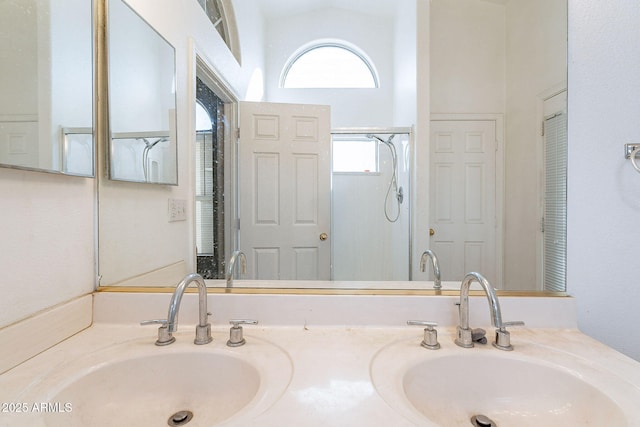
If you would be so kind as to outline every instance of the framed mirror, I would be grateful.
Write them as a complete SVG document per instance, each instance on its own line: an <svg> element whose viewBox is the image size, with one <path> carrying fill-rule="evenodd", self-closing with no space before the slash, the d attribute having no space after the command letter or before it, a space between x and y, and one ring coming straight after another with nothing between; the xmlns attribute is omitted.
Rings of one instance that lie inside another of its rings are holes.
<svg viewBox="0 0 640 427"><path fill-rule="evenodd" d="M88 177L93 177L95 168L94 154L93 119L94 70L93 63L93 24L92 1L80 0L59 1L49 0L17 0L0 2L0 166Z"/></svg>
<svg viewBox="0 0 640 427"><path fill-rule="evenodd" d="M177 185L177 175L176 95L175 90L175 49L141 17L122 0L109 0L107 11L108 45L108 82L110 136L108 152L109 176L111 180Z"/></svg>
<svg viewBox="0 0 640 427"><path fill-rule="evenodd" d="M399 291L430 288L433 277L429 270L420 272L420 254L431 248L440 257L443 279L459 287L462 271L479 270L499 289L531 292L564 290L564 193L554 194L558 205L546 204L551 167L547 137L556 136L555 156L561 169L567 165L561 154L566 151L566 82L567 1L547 0L508 0L356 1L345 4L327 0L292 4L282 0L231 0L221 3L232 4L243 55L240 65L223 42L196 6L180 12L185 23L172 28L186 38L192 38L206 62L237 97L270 104L330 105L329 139L332 129L414 129L408 157L396 146L408 162L412 183L397 185L412 194L404 194L410 225L402 251L410 257L411 280L378 281L374 278L329 281L275 274L261 277L251 271L257 264L249 262L249 273L241 276L247 287L324 288L344 290L392 288ZM248 232L242 221L242 198L254 194L241 188L244 131L240 132L239 149L235 142L235 122L222 122L229 137L224 171L213 187L225 194L197 193L193 187L194 211L202 204L226 206L205 218L202 207L190 228L204 230L208 235L190 236L199 261L207 256L205 270L215 271L211 279L223 279L231 252L243 248L243 235ZM305 49L337 39L362 54L376 74L379 88L283 88L282 72ZM480 215L489 222L484 232L490 248L475 238L454 251L446 247L445 221L447 212L464 214L455 229L464 229L466 220L479 221ZM448 176L438 151L454 141L456 132L464 136L462 145L470 152L488 149L492 157L483 164L471 158L462 169L452 166ZM382 184L378 202L340 229L355 229L368 222L368 215L384 215L386 186ZM461 191L445 185L450 177L471 185L461 193L472 197L455 206L453 198L431 198ZM368 261L357 255L360 247L380 244L375 228L361 231L371 239L352 250L352 263ZM492 211L486 209L488 197L477 195L479 183L490 189ZM492 270L467 263L467 254L494 266ZM466 125L490 125L489 131L454 127L462 122ZM196 98L195 92L187 94L195 124ZM377 147L380 160L391 153L381 141ZM543 263L553 256L560 266L555 272ZM345 200L360 190L358 186L344 190ZM195 162L194 148L179 148ZM137 235L162 246L158 236ZM168 13L159 12L154 18L172 20ZM209 285L224 287L224 280L212 280ZM299 128L309 137L308 121ZM385 141L396 131L377 135ZM555 187L565 188L561 173ZM557 220L559 227L552 234L549 226ZM215 159L201 164L204 172ZM366 130L357 137L371 140ZM224 111L236 108L225 103ZM336 238L330 231L327 242ZM222 228L209 227L217 221ZM192 143L198 138L193 128ZM237 151L240 157L229 160ZM317 240L323 231L312 235ZM205 184L209 176L200 177ZM333 218L333 225L342 219Z"/></svg>

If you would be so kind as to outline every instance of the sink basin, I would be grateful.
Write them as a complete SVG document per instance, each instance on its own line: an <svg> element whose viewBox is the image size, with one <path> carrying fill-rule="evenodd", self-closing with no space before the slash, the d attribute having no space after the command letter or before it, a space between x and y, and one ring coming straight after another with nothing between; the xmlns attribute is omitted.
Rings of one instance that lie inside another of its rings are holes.
<svg viewBox="0 0 640 427"><path fill-rule="evenodd" d="M529 361L484 355L451 355L421 362L408 369L403 377L403 387L407 398L416 409L430 419L441 425L470 425L470 418L474 415L483 415L500 425L535 425L556 426L612 425L621 426L625 424L623 413L608 397L575 375L558 369Z"/></svg>
<svg viewBox="0 0 640 427"><path fill-rule="evenodd" d="M555 426L559 427L592 425L627 426L633 418L622 408L634 408L640 400L640 390L618 377L590 364L586 360L544 346L520 345L512 352L504 352L488 346L463 349L441 339L442 349L433 351L421 348L418 341L398 342L388 346L378 353L371 365L372 379L380 395L393 407L407 417L420 425L457 426L484 425L472 423L472 417L485 417L497 426Z"/></svg>
<svg viewBox="0 0 640 427"><path fill-rule="evenodd" d="M292 374L292 365L287 355L280 348L253 337L247 339L246 346L230 349L222 342L201 346L193 345L191 336L186 336L170 346L160 347L153 345L153 340L138 340L114 346L68 363L54 370L23 397L23 401L52 403L58 406L43 413L41 421L48 426L165 426L169 425L212 426L259 414L273 404L286 389Z"/></svg>

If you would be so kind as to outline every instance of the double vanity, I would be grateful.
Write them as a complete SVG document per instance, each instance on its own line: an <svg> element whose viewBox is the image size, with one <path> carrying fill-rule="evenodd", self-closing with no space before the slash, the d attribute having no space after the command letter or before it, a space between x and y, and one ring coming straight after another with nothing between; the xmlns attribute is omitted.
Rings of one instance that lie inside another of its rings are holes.
<svg viewBox="0 0 640 427"><path fill-rule="evenodd" d="M186 292L178 298L172 343L158 346L155 327L139 325L141 320L163 318L172 299L167 293L97 292L32 318L24 331L71 320L91 325L0 375L0 426L307 426L584 426L589 425L640 426L640 364L577 331L572 297L501 297L496 308L486 293L471 291L471 297L437 296L266 294L210 293L203 302L198 293ZM494 344L493 322L499 331L515 315L527 325L509 327L511 348ZM211 342L194 343L203 308L210 325ZM463 345L464 318L473 326L470 343ZM237 319L256 319L248 324ZM490 331L483 338L480 328Z"/></svg>

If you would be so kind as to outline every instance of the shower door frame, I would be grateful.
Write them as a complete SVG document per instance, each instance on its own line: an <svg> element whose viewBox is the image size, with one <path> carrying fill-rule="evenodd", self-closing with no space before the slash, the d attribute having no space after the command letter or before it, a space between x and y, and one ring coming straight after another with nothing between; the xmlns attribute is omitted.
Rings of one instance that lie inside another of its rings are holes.
<svg viewBox="0 0 640 427"><path fill-rule="evenodd" d="M415 126L408 127L340 127L331 129L332 145L331 156L333 156L333 135L355 135L378 134L405 134L409 136L409 152L410 156L409 163L411 169L409 172L409 190L408 195L410 204L408 211L409 234L408 239L408 281L413 281L413 260L414 256L413 252L414 230L415 225L413 211L414 209L416 172L415 139ZM334 280L333 261L334 256L333 243L332 244L331 257L332 271L332 275L331 279ZM331 219L333 234L333 216ZM333 167L331 175L333 180ZM332 195L332 206L333 204L333 193ZM333 206L332 208L332 216L333 214Z"/></svg>

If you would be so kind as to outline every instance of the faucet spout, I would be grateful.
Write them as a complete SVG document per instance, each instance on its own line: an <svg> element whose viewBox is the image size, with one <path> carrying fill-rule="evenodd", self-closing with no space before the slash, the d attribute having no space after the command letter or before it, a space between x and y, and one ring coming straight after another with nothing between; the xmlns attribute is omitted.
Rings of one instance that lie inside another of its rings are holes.
<svg viewBox="0 0 640 427"><path fill-rule="evenodd" d="M474 272L470 272L464 278L461 285L460 292L459 317L460 321L457 330L457 337L454 342L461 347L469 348L473 346L472 331L469 325L469 291L471 283L475 281L479 283L483 289L487 297L489 303L491 322L494 327L498 328L502 328L502 319L500 306L494 287L481 274Z"/></svg>
<svg viewBox="0 0 640 427"><path fill-rule="evenodd" d="M475 272L471 272L466 275L462 282L460 292L460 326L466 329L469 329L469 292L471 283L475 281L479 283L483 289L487 297L490 309L490 314L492 326L499 328L502 327L502 321L501 310L496 292L493 287L484 276Z"/></svg>
<svg viewBox="0 0 640 427"><path fill-rule="evenodd" d="M207 308L207 292L206 285L203 278L198 274L193 273L186 276L177 286L172 296L169 307L167 318L167 329L170 334L177 331L178 323L178 316L182 298L186 289L191 283L195 282L198 288L199 300L199 322L196 328L196 335L195 344L205 344L211 342L211 326L208 320L209 314Z"/></svg>
<svg viewBox="0 0 640 427"><path fill-rule="evenodd" d="M442 289L441 280L441 276L438 258L435 253L431 250L426 250L421 257L420 264L420 268L421 272L425 272L427 259L430 259L432 264L434 276L434 284L433 288L437 290Z"/></svg>
<svg viewBox="0 0 640 427"><path fill-rule="evenodd" d="M496 292L492 285L480 273L472 272L466 275L462 282L460 290L459 316L460 320L455 341L457 345L467 348L473 347L473 332L469 325L469 290L472 282L477 281L483 289L489 302L491 322L496 329L496 340L492 343L494 347L503 350L509 351L514 348L510 343L510 337L509 333L506 329L507 326L520 326L525 324L521 321L503 322L501 312L500 306Z"/></svg>
<svg viewBox="0 0 640 427"><path fill-rule="evenodd" d="M246 275L247 269L246 255L241 251L237 250L232 253L228 265L228 269L226 275L226 287L229 288L233 287L233 279L235 268L236 261L239 259L240 261L241 273Z"/></svg>

